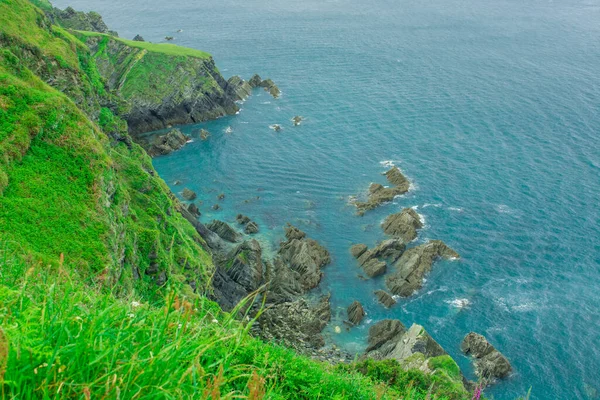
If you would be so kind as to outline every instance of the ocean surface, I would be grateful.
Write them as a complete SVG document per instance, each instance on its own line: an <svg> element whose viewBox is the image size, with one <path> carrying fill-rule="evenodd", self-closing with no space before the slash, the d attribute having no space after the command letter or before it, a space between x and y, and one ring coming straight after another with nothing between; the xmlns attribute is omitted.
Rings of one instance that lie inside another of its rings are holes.
<svg viewBox="0 0 600 400"><path fill-rule="evenodd" d="M328 341L352 351L363 350L369 326L383 318L399 318L406 325L418 322L452 355L470 378L474 378L469 359L460 354L459 343L470 330L482 333L511 360L515 374L486 391L497 400L514 399L530 390L533 399L598 399L600 375L600 0L464 0L400 1L318 0L175 1L59 0L56 6L99 11L110 27L129 39L138 34L155 43L174 35L174 43L209 51L226 77L237 74L249 79L254 72L273 79L284 92L278 101L259 89L242 106L240 114L182 129L196 140L177 153L153 160L156 168L176 194L186 187L198 191L204 222L217 218L231 222L240 211L259 222L262 242L274 248L283 235L283 225L290 221L324 244L333 254L333 263L326 268L321 290L331 292L335 318L327 332ZM359 280L360 270L347 251L354 242L372 245L385 238L379 224L387 215L414 206L427 222L416 243L439 238L463 255L459 261L437 263L421 291L387 311L373 300L373 290L384 287L383 279ZM359 218L348 198L365 193L371 182L386 183L382 174L393 164L399 166L414 184L410 193ZM332 329L345 317L345 308L354 300L362 301L368 314L364 325L336 335ZM197 137L199 128L209 129L213 136L205 143ZM219 212L210 210L220 192L226 195ZM290 120L295 114L306 117L301 126L295 128ZM268 127L273 124L283 125L279 134Z"/></svg>

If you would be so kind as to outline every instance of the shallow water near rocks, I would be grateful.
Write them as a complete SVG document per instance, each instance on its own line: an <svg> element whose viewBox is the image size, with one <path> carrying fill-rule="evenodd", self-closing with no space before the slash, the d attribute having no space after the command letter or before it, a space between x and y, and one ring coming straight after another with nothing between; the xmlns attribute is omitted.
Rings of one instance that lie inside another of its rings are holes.
<svg viewBox="0 0 600 400"><path fill-rule="evenodd" d="M152 42L173 35L176 43L212 52L225 77L238 73L247 79L256 72L275 81L284 93L278 101L259 89L243 106L239 115L182 129L195 139L179 152L153 160L156 168L176 194L186 187L198 191L204 223L216 218L232 222L236 214L242 212L259 222L264 243L276 243L286 222L293 223L324 244L332 252L334 263L326 268L321 290L331 292L334 312L341 314L328 329L328 340L355 352L363 349L369 325L383 318L398 318L408 325L418 321L457 361L469 377L473 378L469 360L460 354L459 343L471 329L485 335L513 364L515 374L487 391L499 400L512 399L532 388L533 399L587 399L600 385L600 213L598 207L600 187L600 0L523 1L373 1L225 1L206 3L178 1L123 2L114 0L60 0L55 5L98 10L110 26L129 39L139 33ZM417 242L439 238L463 255L459 261L437 263L420 293L388 310L375 303L372 291L385 287L382 279L364 281L348 250L352 243L374 244L385 238L378 225L387 215L414 206L427 222ZM392 163L399 166L414 184L409 194L359 218L347 198L366 191L371 181L386 183L382 174ZM368 314L362 326L336 335L334 331L352 300L362 301ZM227 194L220 211L210 210L220 192ZM207 141L199 140L198 129L207 128L213 136ZM291 118L299 114L307 119L294 128ZM277 134L268 126L279 123L284 129Z"/></svg>

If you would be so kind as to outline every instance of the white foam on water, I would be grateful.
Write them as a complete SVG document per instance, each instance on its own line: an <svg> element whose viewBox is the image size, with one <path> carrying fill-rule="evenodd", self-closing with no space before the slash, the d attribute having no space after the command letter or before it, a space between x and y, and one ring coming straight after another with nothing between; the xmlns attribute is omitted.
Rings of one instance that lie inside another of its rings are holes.
<svg viewBox="0 0 600 400"><path fill-rule="evenodd" d="M511 307L511 310L517 312L525 312L534 310L538 307L535 303L531 302L527 302L525 303L516 305Z"/></svg>
<svg viewBox="0 0 600 400"><path fill-rule="evenodd" d="M233 132L233 128L230 126L228 126L224 131L224 133L229 134Z"/></svg>
<svg viewBox="0 0 600 400"><path fill-rule="evenodd" d="M468 307L472 304L471 303L468 299L464 298L456 298L458 299L449 300L445 300L445 304L446 303L456 308L462 309Z"/></svg>
<svg viewBox="0 0 600 400"><path fill-rule="evenodd" d="M271 104L271 102L270 101L266 101L264 102L259 103L265 105Z"/></svg>
<svg viewBox="0 0 600 400"><path fill-rule="evenodd" d="M432 207L438 208L442 206L442 204L438 203L427 203L423 205L423 208Z"/></svg>
<svg viewBox="0 0 600 400"><path fill-rule="evenodd" d="M457 207L448 207L448 210L459 212L463 212L464 211L463 208Z"/></svg>
<svg viewBox="0 0 600 400"><path fill-rule="evenodd" d="M508 214L512 214L513 212L513 211L509 206L504 204L500 204L495 207L498 212Z"/></svg>
<svg viewBox="0 0 600 400"><path fill-rule="evenodd" d="M194 142L194 140L192 139L190 139L185 142L188 143L188 144Z"/></svg>
<svg viewBox="0 0 600 400"><path fill-rule="evenodd" d="M395 166L395 161L393 160L382 160L384 161L380 161L379 164L387 168L391 168Z"/></svg>

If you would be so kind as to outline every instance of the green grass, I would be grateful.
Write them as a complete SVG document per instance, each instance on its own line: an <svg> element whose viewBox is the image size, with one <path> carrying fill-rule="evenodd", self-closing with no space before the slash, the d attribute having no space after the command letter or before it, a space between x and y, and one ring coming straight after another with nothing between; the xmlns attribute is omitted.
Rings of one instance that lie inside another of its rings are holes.
<svg viewBox="0 0 600 400"><path fill-rule="evenodd" d="M164 43L154 44L156 43L134 41L110 36L109 35L95 32L81 31L76 31L77 34L85 38L94 37L108 37L114 40L131 47L146 50L149 52L163 54L171 56L178 56L199 58L204 60L212 58L210 54L199 50L184 47L172 44Z"/></svg>

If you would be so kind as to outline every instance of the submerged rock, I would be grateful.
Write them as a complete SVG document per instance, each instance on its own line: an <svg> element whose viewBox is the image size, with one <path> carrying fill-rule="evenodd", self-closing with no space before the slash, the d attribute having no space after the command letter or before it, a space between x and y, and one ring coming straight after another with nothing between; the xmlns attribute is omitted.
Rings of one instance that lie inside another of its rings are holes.
<svg viewBox="0 0 600 400"><path fill-rule="evenodd" d="M440 258L451 259L461 257L457 253L440 240L432 240L427 243L409 249L405 251L395 265L396 272L392 275L388 276L386 280L386 284L392 293L398 295L406 297L411 295L423 286L423 278L431 271L432 265L436 259Z"/></svg>
<svg viewBox="0 0 600 400"><path fill-rule="evenodd" d="M223 200L225 199L225 195L224 193L220 193L217 198L219 199L217 200Z"/></svg>
<svg viewBox="0 0 600 400"><path fill-rule="evenodd" d="M417 212L411 208L405 208L399 213L393 214L387 217L381 226L385 234L392 236L400 236L405 242L409 242L417 238L417 229L422 229L423 224Z"/></svg>
<svg viewBox="0 0 600 400"><path fill-rule="evenodd" d="M474 360L476 375L482 380L485 385L492 383L495 379L507 377L511 373L512 368L508 360L491 344L487 340L484 336L470 331L465 337L461 345L461 350L466 354L473 356Z"/></svg>
<svg viewBox="0 0 600 400"><path fill-rule="evenodd" d="M356 244L352 246L351 245L350 251L351 255L355 258L357 258L367 251L368 247L364 244Z"/></svg>
<svg viewBox="0 0 600 400"><path fill-rule="evenodd" d="M252 221L248 223L245 228L244 231L246 234L255 234L259 232L259 228L257 224L254 222Z"/></svg>
<svg viewBox="0 0 600 400"><path fill-rule="evenodd" d="M250 218L244 215L240 214L239 214L236 216L236 220L239 224L244 225L250 222L251 221Z"/></svg>
<svg viewBox="0 0 600 400"><path fill-rule="evenodd" d="M244 81L241 77L237 76L232 76L227 82L226 88L227 94L231 97L235 98L237 100L245 100L251 95L252 91L252 86L248 82Z"/></svg>
<svg viewBox="0 0 600 400"><path fill-rule="evenodd" d="M218 204L214 204L211 208L216 211L221 209L221 206Z"/></svg>
<svg viewBox="0 0 600 400"><path fill-rule="evenodd" d="M197 194L193 191L185 187L182 193L182 196L184 199L189 201L193 200L197 198Z"/></svg>
<svg viewBox="0 0 600 400"><path fill-rule="evenodd" d="M200 136L201 140L207 140L210 136L210 135L209 131L205 130L206 129L201 129L200 132Z"/></svg>
<svg viewBox="0 0 600 400"><path fill-rule="evenodd" d="M224 240L233 243L241 241L241 235L228 224L225 222L217 220L213 220L207 227L207 228L215 233Z"/></svg>
<svg viewBox="0 0 600 400"><path fill-rule="evenodd" d="M366 211L371 210L386 202L390 202L397 196L408 192L410 187L410 183L407 178L403 175L397 167L394 167L385 173L387 180L394 186L385 188L382 184L374 183L370 185L368 199L366 202L355 202L359 215L363 215Z"/></svg>
<svg viewBox="0 0 600 400"><path fill-rule="evenodd" d="M361 323L366 314L362 305L358 301L354 301L348 308L347 310L348 318L349 322L353 324L353 325L357 325Z"/></svg>
<svg viewBox="0 0 600 400"><path fill-rule="evenodd" d="M299 116L296 116L292 118L292 123L293 121L294 126L299 126L303 120L303 117Z"/></svg>
<svg viewBox="0 0 600 400"><path fill-rule="evenodd" d="M156 156L169 154L183 147L190 139L190 137L185 135L178 129L172 129L166 134L153 136L150 142L144 140L140 143L146 150L151 157L156 157Z"/></svg>
<svg viewBox="0 0 600 400"><path fill-rule="evenodd" d="M374 292L374 293L379 303L383 305L387 308L389 308L396 304L396 302L390 294L383 290L378 290Z"/></svg>

